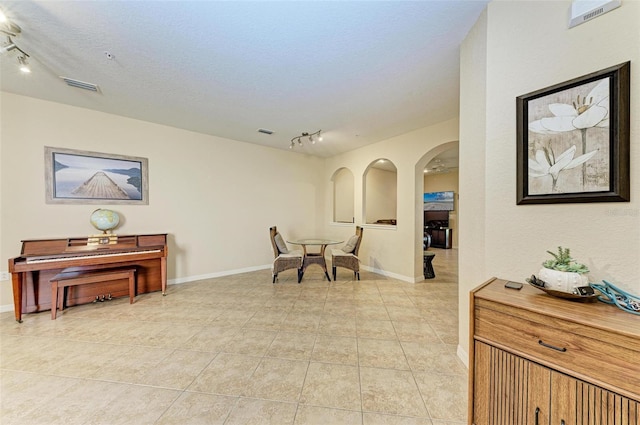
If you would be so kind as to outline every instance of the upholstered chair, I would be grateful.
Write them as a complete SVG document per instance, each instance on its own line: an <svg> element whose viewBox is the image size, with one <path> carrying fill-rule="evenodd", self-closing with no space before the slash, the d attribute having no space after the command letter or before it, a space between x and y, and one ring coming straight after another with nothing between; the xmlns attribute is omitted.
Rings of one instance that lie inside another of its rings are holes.
<svg viewBox="0 0 640 425"><path fill-rule="evenodd" d="M356 226L356 234L350 237L343 247L339 249L334 249L331 251L332 257L332 271L334 282L336 279L337 267L341 267L349 269L354 272L354 278L360 280L358 251L362 240L363 228L359 226Z"/></svg>
<svg viewBox="0 0 640 425"><path fill-rule="evenodd" d="M302 275L303 252L299 250L291 251L289 250L283 237L277 230L276 226L270 227L270 238L275 257L272 268L273 279L272 283L275 283L280 272L291 269L297 269L297 273L298 283L300 283Z"/></svg>

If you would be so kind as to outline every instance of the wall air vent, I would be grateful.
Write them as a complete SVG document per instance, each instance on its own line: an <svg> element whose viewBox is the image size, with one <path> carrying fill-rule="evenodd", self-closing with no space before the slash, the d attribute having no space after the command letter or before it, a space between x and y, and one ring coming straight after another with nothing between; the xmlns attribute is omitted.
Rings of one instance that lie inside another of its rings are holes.
<svg viewBox="0 0 640 425"><path fill-rule="evenodd" d="M621 6L621 0L573 0L570 11L569 28L571 28L600 16L605 13L617 8L617 7Z"/></svg>
<svg viewBox="0 0 640 425"><path fill-rule="evenodd" d="M272 130L265 129L263 128L259 128L257 131L264 134L270 135L274 133Z"/></svg>
<svg viewBox="0 0 640 425"><path fill-rule="evenodd" d="M61 79L69 86L82 89L95 92L99 92L99 87L95 84L84 82L66 77L64 77L60 76Z"/></svg>

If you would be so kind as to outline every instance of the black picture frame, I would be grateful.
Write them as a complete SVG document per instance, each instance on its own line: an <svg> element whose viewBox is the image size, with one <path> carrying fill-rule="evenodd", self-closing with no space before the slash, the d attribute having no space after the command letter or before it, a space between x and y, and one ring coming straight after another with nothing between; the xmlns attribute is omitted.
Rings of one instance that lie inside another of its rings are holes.
<svg viewBox="0 0 640 425"><path fill-rule="evenodd" d="M149 205L148 182L148 158L86 151L45 146L45 180L46 196L45 200L47 204L77 204L94 205L117 204Z"/></svg>
<svg viewBox="0 0 640 425"><path fill-rule="evenodd" d="M517 97L517 204L585 203L590 202L630 202L630 61Z"/></svg>

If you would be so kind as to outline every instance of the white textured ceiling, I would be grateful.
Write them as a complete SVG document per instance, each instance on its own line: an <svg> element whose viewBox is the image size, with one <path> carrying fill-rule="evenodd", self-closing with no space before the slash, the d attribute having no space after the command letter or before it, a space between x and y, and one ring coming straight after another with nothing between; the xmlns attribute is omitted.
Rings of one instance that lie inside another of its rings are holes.
<svg viewBox="0 0 640 425"><path fill-rule="evenodd" d="M0 58L0 90L67 104L247 142L287 149L292 136L323 129L324 141L295 150L318 156L334 155L455 117L458 113L459 83L459 45L488 1L280 1L20 1L0 1L4 13L23 30L13 41L30 55L32 74L24 75L17 70L17 52L13 50ZM97 84L101 92L94 93L67 86L59 76ZM269 136L257 132L258 127L275 131Z"/></svg>

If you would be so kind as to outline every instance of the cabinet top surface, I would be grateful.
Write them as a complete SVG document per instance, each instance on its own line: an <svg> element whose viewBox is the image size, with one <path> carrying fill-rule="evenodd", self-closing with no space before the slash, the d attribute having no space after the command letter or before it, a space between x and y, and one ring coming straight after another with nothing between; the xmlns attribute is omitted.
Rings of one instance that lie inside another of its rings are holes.
<svg viewBox="0 0 640 425"><path fill-rule="evenodd" d="M473 290L473 297L477 300L485 300L495 302L533 312L555 317L572 322L632 336L640 339L640 316L625 312L613 305L598 301L585 303L558 298L547 294L525 283L520 290L505 288L506 279L493 279Z"/></svg>

